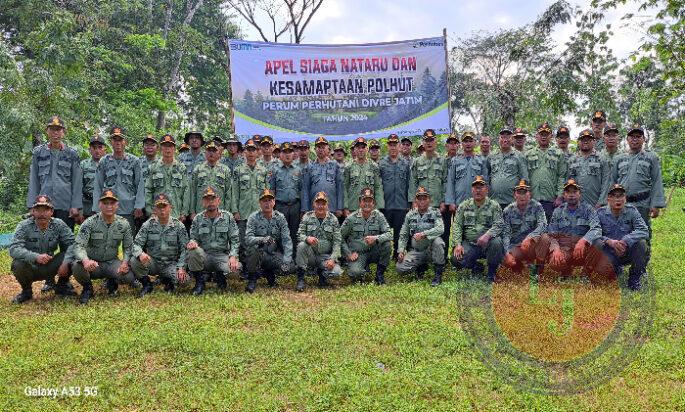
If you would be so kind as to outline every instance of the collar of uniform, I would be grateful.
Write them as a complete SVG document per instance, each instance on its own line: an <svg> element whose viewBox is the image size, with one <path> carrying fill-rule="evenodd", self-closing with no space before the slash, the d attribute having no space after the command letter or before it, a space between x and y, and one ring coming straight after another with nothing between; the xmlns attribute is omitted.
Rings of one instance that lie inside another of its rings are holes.
<svg viewBox="0 0 685 412"><path fill-rule="evenodd" d="M174 227L175 225L174 218L170 216L168 222L166 226ZM153 215L149 218L151 219L158 223L160 225L162 225L159 219L156 215Z"/></svg>
<svg viewBox="0 0 685 412"><path fill-rule="evenodd" d="M223 213L219 208L218 214L216 218L219 219L223 219ZM206 216L206 210L202 212L202 216L207 219L213 219ZM171 221L171 218L170 219Z"/></svg>
<svg viewBox="0 0 685 412"><path fill-rule="evenodd" d="M64 143L65 142L60 142L60 146L58 150L63 151L64 151L66 147ZM52 150L52 148L49 141L45 145L48 150Z"/></svg>

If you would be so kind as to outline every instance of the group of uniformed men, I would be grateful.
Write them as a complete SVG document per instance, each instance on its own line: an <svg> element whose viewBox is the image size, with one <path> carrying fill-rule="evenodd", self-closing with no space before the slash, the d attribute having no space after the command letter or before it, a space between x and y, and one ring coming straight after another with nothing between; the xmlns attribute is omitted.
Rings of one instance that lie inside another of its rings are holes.
<svg viewBox="0 0 685 412"><path fill-rule="evenodd" d="M32 299L32 282L44 280L43 292L52 290L59 295L74 295L70 274L83 286L79 301L86 304L93 295L92 279L104 278L108 294L116 294L120 282L140 288L140 296L153 292L153 274L168 292L194 278L193 294L203 294L206 282L212 280L219 289L227 289L227 274L238 273L247 281L247 292L254 292L259 277L265 277L269 285L276 285L276 276L297 272L297 291L305 290L305 274L318 274L319 286L327 286L329 278L343 274L342 263L353 281L362 280L372 263L376 263L375 283L382 284L392 256L399 274L415 272L420 279L431 263L434 267L433 287L441 283L449 250L452 265L482 274L481 257L487 262L487 279L493 281L500 263L519 273L530 266L539 272L547 265L568 278L574 266L583 266L583 274L622 273L623 265L631 264L628 287L639 290L649 257L650 222L665 205L659 158L644 147L645 131L637 124L627 130L627 151L619 150L619 129L600 110L593 115L592 128L579 132L577 153L569 151L570 130L563 125L554 132L546 122L537 127L535 145L527 145L524 130L505 127L499 133L499 152L491 153L490 137L468 133L446 137L446 157L436 153L437 136L431 128L423 132L420 155L412 157L412 140L392 134L387 138L387 156L380 158L380 143L360 137L352 142L352 159L346 163L344 146L335 146L332 160L328 139L319 136L314 143L316 158L310 161L308 141L275 145L269 136L255 136L243 145L237 139L205 141L201 131L186 132L183 151L177 159L177 142L169 133L157 140L150 134L143 139L143 156L139 158L126 152L127 139L122 128L112 127L109 139L112 152L105 155L107 144L99 135L89 139L90 158L81 161L75 150L64 144L65 124L57 115L47 125L48 142L33 149L27 205L32 215L18 224L10 249L12 271L23 289L13 300L19 303ZM81 223L76 238L73 233L75 223ZM594 148L599 139L604 149Z"/></svg>

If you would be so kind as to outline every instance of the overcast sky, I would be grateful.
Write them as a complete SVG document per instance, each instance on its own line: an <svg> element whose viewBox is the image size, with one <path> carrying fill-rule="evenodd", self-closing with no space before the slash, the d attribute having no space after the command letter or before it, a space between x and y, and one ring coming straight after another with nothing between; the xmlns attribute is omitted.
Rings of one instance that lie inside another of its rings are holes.
<svg viewBox="0 0 685 412"><path fill-rule="evenodd" d="M325 0L321 8L313 18L305 33L304 43L333 44L382 42L440 36L443 28L447 28L449 42L458 37L466 37L471 33L479 30L492 31L516 27L533 21L553 2L537 0L376 0ZM612 23L616 34L610 44L617 56L621 58L630 54L639 44L639 40L644 34L644 26L633 21L631 27L618 19L629 10L634 11L636 6L622 8L607 15L607 23ZM559 27L554 34L555 41L562 44L575 31L575 24ZM254 29L245 23L239 22L247 40L261 40ZM588 4L590 0L581 0L574 2L570 1L575 4ZM282 37L281 41L288 42L288 37Z"/></svg>

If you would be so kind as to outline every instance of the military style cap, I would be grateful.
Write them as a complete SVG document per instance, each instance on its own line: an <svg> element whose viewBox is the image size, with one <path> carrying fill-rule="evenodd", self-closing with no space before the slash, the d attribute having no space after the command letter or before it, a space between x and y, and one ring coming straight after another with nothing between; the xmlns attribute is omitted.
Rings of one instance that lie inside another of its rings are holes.
<svg viewBox="0 0 685 412"><path fill-rule="evenodd" d="M182 143L179 148L178 151L181 153L185 152L190 150L190 148L187 143ZM174 140L174 144L175 146L175 142Z"/></svg>
<svg viewBox="0 0 685 412"><path fill-rule="evenodd" d="M369 147L372 148L379 148L381 147L379 142L375 139L371 139L370 141L369 139Z"/></svg>
<svg viewBox="0 0 685 412"><path fill-rule="evenodd" d="M341 152L346 153L346 150L342 143L339 143L334 146L334 152L337 151L343 151Z"/></svg>
<svg viewBox="0 0 685 412"><path fill-rule="evenodd" d="M389 144L394 143L398 143L400 142L399 138L397 134L390 134L387 139L387 143Z"/></svg>
<svg viewBox="0 0 685 412"><path fill-rule="evenodd" d="M514 129L514 134L513 132L514 137L526 137L526 134L522 128L518 127Z"/></svg>
<svg viewBox="0 0 685 412"><path fill-rule="evenodd" d="M474 136L473 132L467 131L462 134L462 138L461 140L463 141L467 139L475 140L475 136Z"/></svg>
<svg viewBox="0 0 685 412"><path fill-rule="evenodd" d="M539 133L543 132L552 133L552 131L550 125L546 122L545 122L537 126L537 132Z"/></svg>
<svg viewBox="0 0 685 412"><path fill-rule="evenodd" d="M204 144L204 137L202 133L199 130L195 129L190 129L184 136L184 142L189 144L189 140L191 136L198 136Z"/></svg>
<svg viewBox="0 0 685 412"><path fill-rule="evenodd" d="M101 201L110 199L111 200L119 201L115 193L110 189L106 189L102 194L99 200Z"/></svg>
<svg viewBox="0 0 685 412"><path fill-rule="evenodd" d="M412 140L408 137L404 136L406 137L402 137L401 142L402 143L408 142L411 146L413 144Z"/></svg>
<svg viewBox="0 0 685 412"><path fill-rule="evenodd" d="M319 201L323 201L327 203L328 203L328 197L326 193L322 191L318 191L320 192L317 192L314 198L314 202Z"/></svg>
<svg viewBox="0 0 685 412"><path fill-rule="evenodd" d="M423 140L425 140L433 138L433 139L436 138L436 135L434 130L432 129L426 129L423 134Z"/></svg>
<svg viewBox="0 0 685 412"><path fill-rule="evenodd" d="M147 134L143 139L143 143L148 142L146 141L151 141L157 144L157 140L155 139L154 135L150 134Z"/></svg>
<svg viewBox="0 0 685 412"><path fill-rule="evenodd" d="M274 199L275 197L274 193L269 189L267 188L265 188L262 192L259 198L260 201L266 198L269 198Z"/></svg>
<svg viewBox="0 0 685 412"><path fill-rule="evenodd" d="M589 129L586 128L579 133L578 139L581 140L585 138L588 138L595 139L594 133Z"/></svg>
<svg viewBox="0 0 685 412"><path fill-rule="evenodd" d="M217 197L217 195L216 191L212 186L208 186L204 191L202 197Z"/></svg>
<svg viewBox="0 0 685 412"><path fill-rule="evenodd" d="M422 143L418 145L417 150L419 152L425 151L425 149L423 145L423 143Z"/></svg>
<svg viewBox="0 0 685 412"><path fill-rule="evenodd" d="M528 183L528 181L522 178L514 188L514 191L523 190L525 190L530 191L531 187Z"/></svg>
<svg viewBox="0 0 685 412"><path fill-rule="evenodd" d="M106 145L106 143L104 139L99 135L93 135L89 140L89 145L98 144Z"/></svg>
<svg viewBox="0 0 685 412"><path fill-rule="evenodd" d="M499 134L509 134L509 135L513 134L511 127L507 126L506 126L501 129L500 128Z"/></svg>
<svg viewBox="0 0 685 412"><path fill-rule="evenodd" d="M294 151L294 149L291 143L290 142L286 142L281 145L281 151L283 152L290 151Z"/></svg>
<svg viewBox="0 0 685 412"><path fill-rule="evenodd" d="M124 133L122 128L118 126L114 126L111 128L110 135L110 139L125 139Z"/></svg>
<svg viewBox="0 0 685 412"><path fill-rule="evenodd" d="M164 193L161 193L154 197L154 204L155 206L164 204L168 205L172 204L168 196Z"/></svg>
<svg viewBox="0 0 685 412"><path fill-rule="evenodd" d="M577 182L576 180L571 178L572 179L568 179L564 185L564 190L565 190L570 187L574 187L578 189L579 191L581 188L581 187Z"/></svg>
<svg viewBox="0 0 685 412"><path fill-rule="evenodd" d="M254 144L259 144L261 142L262 136L260 135L256 134L252 136L252 140L256 143Z"/></svg>
<svg viewBox="0 0 685 412"><path fill-rule="evenodd" d="M240 143L236 136L232 134L223 142L227 145L232 143L236 144L238 144Z"/></svg>
<svg viewBox="0 0 685 412"><path fill-rule="evenodd" d="M421 186L419 186L415 194L415 197L426 196L430 196L430 195L428 191L425 187Z"/></svg>
<svg viewBox="0 0 685 412"><path fill-rule="evenodd" d="M212 140L216 145L217 146L223 146L225 143L224 139L220 136L217 135L212 138Z"/></svg>
<svg viewBox="0 0 685 412"><path fill-rule="evenodd" d="M52 116L49 120L46 126L47 127L59 127L64 129L65 125L62 119L58 116Z"/></svg>
<svg viewBox="0 0 685 412"><path fill-rule="evenodd" d="M455 133L452 133L447 137L446 142L448 142L453 141L458 143L459 141L459 139Z"/></svg>
<svg viewBox="0 0 685 412"><path fill-rule="evenodd" d="M614 131L618 133L619 131L619 130L618 126L614 123L607 123L607 124L604 129L603 132L606 133L610 131Z"/></svg>
<svg viewBox="0 0 685 412"><path fill-rule="evenodd" d="M270 136L264 136L261 138L260 145L273 145L273 138Z"/></svg>
<svg viewBox="0 0 685 412"><path fill-rule="evenodd" d="M219 149L219 148L216 143L213 140L206 144L204 148L206 152L206 150L215 150L215 151Z"/></svg>
<svg viewBox="0 0 685 412"><path fill-rule="evenodd" d="M315 141L315 146L322 144L328 145L329 143L327 139L323 136L319 136Z"/></svg>
<svg viewBox="0 0 685 412"><path fill-rule="evenodd" d="M619 191L622 192L624 194L626 193L626 189L621 185L617 183L611 186L609 192L608 190L608 194L613 194L611 193Z"/></svg>
<svg viewBox="0 0 685 412"><path fill-rule="evenodd" d="M359 198L362 199L368 198L375 199L373 190L369 188L363 188L361 192Z"/></svg>
<svg viewBox="0 0 685 412"><path fill-rule="evenodd" d="M627 134L629 135L634 133L635 132L639 132L643 137L644 135L644 128L640 125L636 123L629 128L629 129Z"/></svg>
<svg viewBox="0 0 685 412"><path fill-rule="evenodd" d="M45 206L54 209L54 207L51 198L47 195L38 195L35 199L33 204L32 207L34 208L40 206Z"/></svg>
<svg viewBox="0 0 685 412"><path fill-rule="evenodd" d="M367 146L367 143L365 138L363 137L359 137L354 140L353 147L358 145L362 145Z"/></svg>
<svg viewBox="0 0 685 412"><path fill-rule="evenodd" d="M483 185L487 186L487 182L485 181L483 176L479 175L477 175L474 180L471 184L471 186L479 185Z"/></svg>
<svg viewBox="0 0 685 412"><path fill-rule="evenodd" d="M244 146L245 149L252 148L256 149L257 148L256 144L253 139L248 139L250 140L247 140Z"/></svg>
<svg viewBox="0 0 685 412"><path fill-rule="evenodd" d="M273 147L273 151L274 153L279 152L281 152L281 145L279 144L274 144Z"/></svg>
<svg viewBox="0 0 685 412"><path fill-rule="evenodd" d="M598 119L605 121L606 119L606 115L604 111L600 110L596 111L595 111L592 118L593 120Z"/></svg>
<svg viewBox="0 0 685 412"><path fill-rule="evenodd" d="M175 140L173 136L169 134L165 134L160 140L160 145L169 144L176 146L176 144ZM187 149L189 149L190 148L189 147L186 143L182 144L181 149L183 149L184 144Z"/></svg>
<svg viewBox="0 0 685 412"><path fill-rule="evenodd" d="M556 132L556 136L565 135L570 136L570 131L568 127L564 126L560 126L557 130Z"/></svg>
<svg viewBox="0 0 685 412"><path fill-rule="evenodd" d="M310 145L308 140L303 139L299 141L297 146L300 148L306 148L308 149Z"/></svg>

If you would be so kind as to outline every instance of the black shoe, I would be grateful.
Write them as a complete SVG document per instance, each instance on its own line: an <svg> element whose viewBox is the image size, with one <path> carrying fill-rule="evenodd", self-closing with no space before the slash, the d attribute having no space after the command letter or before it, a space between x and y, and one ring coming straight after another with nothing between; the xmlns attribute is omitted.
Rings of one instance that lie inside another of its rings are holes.
<svg viewBox="0 0 685 412"><path fill-rule="evenodd" d="M83 305L87 304L94 294L93 288L91 283L90 285L84 286L79 299L79 303Z"/></svg>
<svg viewBox="0 0 685 412"><path fill-rule="evenodd" d="M278 285L275 274L271 273L273 274L267 274L266 276L269 288L270 287L277 287Z"/></svg>
<svg viewBox="0 0 685 412"><path fill-rule="evenodd" d="M318 286L322 288L325 288L330 286L330 282L329 284L327 277L322 274L319 274L318 277Z"/></svg>
<svg viewBox="0 0 685 412"><path fill-rule="evenodd" d="M141 283L143 286L139 294L139 298L140 296L141 298L147 294L152 293L153 289L153 285L149 277L145 276L140 279Z"/></svg>
<svg viewBox="0 0 685 412"><path fill-rule="evenodd" d="M256 276L254 275L248 275L248 282L246 288L246 292L250 293L254 293L254 292L256 288Z"/></svg>
<svg viewBox="0 0 685 412"><path fill-rule="evenodd" d="M32 291L32 289L28 288L30 289L24 289L12 299L12 303L19 304L23 303L33 298Z"/></svg>
<svg viewBox="0 0 685 412"><path fill-rule="evenodd" d="M222 290L220 291L225 291L227 288L227 282L226 275L223 273L218 272L213 275L213 277L218 289Z"/></svg>
<svg viewBox="0 0 685 412"><path fill-rule="evenodd" d="M435 276L431 283L431 286L434 287L439 286L442 282L442 277L444 269L444 265L435 265L434 269L435 273Z"/></svg>
<svg viewBox="0 0 685 412"><path fill-rule="evenodd" d="M115 296L117 293L119 285L117 281L115 279L109 278L108 277L105 284L108 295L113 296Z"/></svg>
<svg viewBox="0 0 685 412"><path fill-rule="evenodd" d="M55 288L55 281L53 277L50 277L46 279L44 284L41 289L41 293L47 293L53 291Z"/></svg>
<svg viewBox="0 0 685 412"><path fill-rule="evenodd" d="M304 271L300 269L297 273L297 278L296 291L300 292L304 291L305 287L305 276Z"/></svg>
<svg viewBox="0 0 685 412"><path fill-rule="evenodd" d="M381 265L377 265L375 280L376 285L385 285L384 272L385 274L386 268L386 267Z"/></svg>
<svg viewBox="0 0 685 412"><path fill-rule="evenodd" d="M423 278L427 269L427 267L426 265L422 265L417 268L417 270L416 275L418 280L424 279Z"/></svg>
<svg viewBox="0 0 685 412"><path fill-rule="evenodd" d="M58 296L76 296L76 293L73 287L73 285L69 282L68 278L60 278L55 286L55 294Z"/></svg>
<svg viewBox="0 0 685 412"><path fill-rule="evenodd" d="M167 278L161 278L161 282L164 286L163 287L164 292L168 292L169 293L174 291L175 290L175 286L172 280L171 280Z"/></svg>
<svg viewBox="0 0 685 412"><path fill-rule="evenodd" d="M205 277L204 273L200 272L195 272L194 276L196 280L195 286L193 289L193 295L197 296L201 295L204 291L205 287Z"/></svg>

